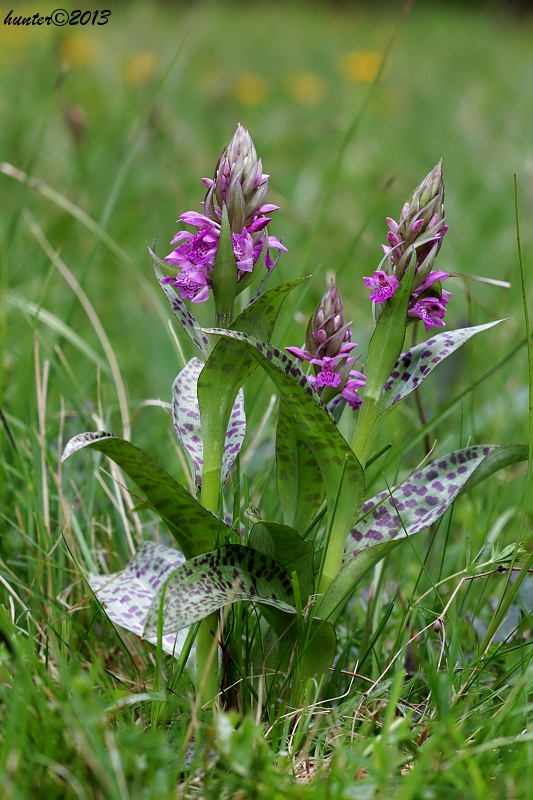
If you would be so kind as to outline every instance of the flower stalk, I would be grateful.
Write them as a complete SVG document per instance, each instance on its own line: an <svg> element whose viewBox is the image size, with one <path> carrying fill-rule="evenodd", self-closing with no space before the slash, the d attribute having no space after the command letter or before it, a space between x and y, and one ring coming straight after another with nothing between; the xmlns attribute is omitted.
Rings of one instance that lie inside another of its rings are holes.
<svg viewBox="0 0 533 800"><path fill-rule="evenodd" d="M373 439L374 426L382 411L381 404L383 389L403 348L406 326L421 319L427 332L434 327L446 327L443 320L451 293L442 288L442 282L449 277L447 272L432 269L447 229L444 214L444 186L441 161L435 167L412 193L403 207L399 221L387 218L389 230L386 245L382 245L384 253L383 262L371 277L364 277L364 285L372 289L370 296L373 306L375 329L369 348L362 410L359 414L352 444L352 448L363 466L367 461ZM380 269L384 262L387 269Z"/></svg>

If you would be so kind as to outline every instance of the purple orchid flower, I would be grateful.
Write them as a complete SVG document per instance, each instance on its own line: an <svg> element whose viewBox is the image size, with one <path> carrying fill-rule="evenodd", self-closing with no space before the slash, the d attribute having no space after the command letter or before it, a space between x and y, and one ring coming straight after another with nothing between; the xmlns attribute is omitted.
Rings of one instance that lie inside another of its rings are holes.
<svg viewBox="0 0 533 800"><path fill-rule="evenodd" d="M213 180L204 178L203 182L208 190L203 203L204 213L189 211L179 216L179 221L196 228L195 232L179 231L171 242L178 246L166 257L166 261L179 269L178 277L165 277L165 283L172 283L178 290L181 297L195 303L209 299L213 279L213 275L220 236L223 205L227 209L237 270L238 282L250 274L261 260L269 273L275 263L269 250L288 251L275 236L268 236L266 229L271 219L269 215L279 209L276 205L264 202L268 188L268 175L262 173L261 161L257 156L250 134L240 125L218 163Z"/></svg>
<svg viewBox="0 0 533 800"><path fill-rule="evenodd" d="M364 375L351 368L358 359L351 354L357 344L351 341L351 322L345 323L343 304L335 284L332 282L315 312L310 319L307 327L305 344L303 348L291 346L285 349L299 361L307 361L313 368L313 372L308 375L308 379L326 404L339 395L356 411L363 401L356 392L367 383Z"/></svg>

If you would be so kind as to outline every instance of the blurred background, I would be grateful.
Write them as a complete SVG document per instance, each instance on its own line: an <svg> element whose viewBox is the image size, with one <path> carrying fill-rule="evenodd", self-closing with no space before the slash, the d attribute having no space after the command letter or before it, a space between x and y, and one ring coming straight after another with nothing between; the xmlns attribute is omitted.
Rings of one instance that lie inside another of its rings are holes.
<svg viewBox="0 0 533 800"><path fill-rule="evenodd" d="M407 196L439 159L443 158L449 231L439 257L440 269L512 282L511 290L455 278L447 323L451 328L511 316L496 336L472 346L478 374L490 366L522 335L523 323L516 243L513 175L517 174L523 248L530 263L533 198L533 139L531 101L533 78L533 16L528 2L379 2L369 3L211 2L167 3L112 2L107 25L26 26L2 23L8 17L50 13L56 6L44 2L0 9L1 195L1 407L8 418L31 423L36 417L34 342L50 365L47 407L52 432L62 406L73 413L72 434L94 425L90 415L100 406L110 428L120 433L117 396L99 334L80 298L82 289L98 317L118 362L134 418L133 439L141 445L168 430L168 417L159 409L140 405L150 398L169 399L170 385L181 364L168 324L170 315L153 279L147 249L155 240L158 254L167 255L179 213L199 207L205 191L200 179L209 175L239 121L250 130L271 182L271 201L280 205L270 230L290 249L278 266L277 281L313 274L302 294L290 298L275 341L283 346L303 342L304 323L334 273L345 301L347 317L354 319L355 340L365 345L373 328L363 277L377 268L386 234L385 216L397 217ZM527 401L524 351L500 373L487 395L509 420L508 440L522 440ZM459 355L448 373L433 383L435 402L460 387ZM99 10L104 6L78 2L79 10ZM207 310L197 308L201 320L208 321ZM57 253L69 272L58 269Z"/></svg>

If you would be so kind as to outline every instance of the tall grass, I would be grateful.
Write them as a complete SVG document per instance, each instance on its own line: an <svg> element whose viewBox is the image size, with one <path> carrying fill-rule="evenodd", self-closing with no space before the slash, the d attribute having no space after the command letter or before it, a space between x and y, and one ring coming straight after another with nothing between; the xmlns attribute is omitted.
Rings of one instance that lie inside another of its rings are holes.
<svg viewBox="0 0 533 800"><path fill-rule="evenodd" d="M302 710L250 693L237 673L235 705L246 713L244 723L231 711L204 729L174 662L110 624L85 583L84 573L120 570L143 539L168 539L114 468L93 458L58 466L63 443L80 430L102 428L125 434L160 457L176 479L187 482L185 462L171 431L168 405L171 381L192 352L177 343L150 273L147 244L166 254L178 214L200 203L200 180L239 120L251 130L269 172L280 211L275 230L290 250L278 267L280 281L314 273L306 293L288 301L292 321L276 334L280 346L301 343L306 318L324 291L326 275L334 271L359 343L369 340L372 325L361 277L379 261L385 216L399 212L405 193L443 156L449 231L440 268L512 282L510 290L457 277L449 327L509 317L489 341L473 341L425 384L418 405L405 405L400 423L386 429L375 449L395 444L372 468L370 482L379 485L421 462L428 445L443 453L474 440L505 443L528 441L528 375L513 198L513 173L517 174L526 285L531 248L531 119L527 100L532 69L531 26L475 12L416 4L392 36L400 14L305 5L130 5L114 8L109 25L98 30L0 30L4 124L0 131L3 201L0 312L1 371L0 710L0 778L5 797L129 798L190 796L363 797L529 797L533 749L531 722L531 577L527 578L489 642L485 637L513 572L473 576L473 565L487 562L491 550L522 539L530 550L531 497L525 496L526 466L498 475L460 500L435 529L406 543L373 574L367 588L347 609L340 626L339 659L324 703L311 685ZM260 508L277 502L268 470L275 409L269 406L271 386L257 375L247 401L251 429L265 421L243 464L249 501ZM373 84L385 54L382 77Z"/></svg>

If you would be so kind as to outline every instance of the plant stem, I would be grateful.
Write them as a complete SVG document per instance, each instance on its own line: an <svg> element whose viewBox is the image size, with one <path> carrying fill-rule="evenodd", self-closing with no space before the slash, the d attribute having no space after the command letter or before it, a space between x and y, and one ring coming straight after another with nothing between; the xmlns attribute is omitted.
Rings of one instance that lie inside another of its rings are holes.
<svg viewBox="0 0 533 800"><path fill-rule="evenodd" d="M336 577L341 568L345 545L345 536L344 527L337 531L337 511L341 490L345 475L347 463L347 459L345 458L333 507L331 512L324 542L324 549L318 574L318 592L319 598L317 602L320 603L320 595L325 595L331 584Z"/></svg>
<svg viewBox="0 0 533 800"><path fill-rule="evenodd" d="M196 646L197 658L197 700L199 705L213 702L220 691L220 678L218 664L218 630L219 612L214 612L203 620L198 631ZM209 466L206 458L202 475L201 502L208 510L218 513L219 508L221 477L221 468L205 468Z"/></svg>
<svg viewBox="0 0 533 800"><path fill-rule="evenodd" d="M363 403L360 409L352 443L352 449L364 470L366 463L373 438L370 434L379 413L379 400L376 402L375 396L365 392L363 395Z"/></svg>
<svg viewBox="0 0 533 800"><path fill-rule="evenodd" d="M196 643L197 665L197 702L199 706L213 703L220 691L220 680L218 664L218 624L219 616L218 612L214 612L203 620L199 628Z"/></svg>
<svg viewBox="0 0 533 800"><path fill-rule="evenodd" d="M405 338L408 303L412 288L415 268L413 256L394 295L388 300L378 320L369 344L367 364L366 383L363 394L363 402L358 414L358 418L353 440L352 449L364 469L375 433L374 426L378 418L385 410L381 404L383 389L401 352Z"/></svg>

